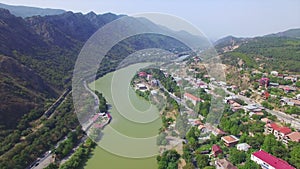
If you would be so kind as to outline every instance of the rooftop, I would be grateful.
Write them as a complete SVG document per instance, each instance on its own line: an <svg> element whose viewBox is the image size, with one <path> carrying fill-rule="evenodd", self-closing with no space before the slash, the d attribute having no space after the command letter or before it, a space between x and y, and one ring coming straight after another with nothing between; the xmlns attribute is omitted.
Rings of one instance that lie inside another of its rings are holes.
<svg viewBox="0 0 300 169"><path fill-rule="evenodd" d="M271 124L266 124L267 126L274 129L275 130L280 132L284 134L288 134L292 132L292 130L288 127L282 127L278 125L275 123L269 123Z"/></svg>
<svg viewBox="0 0 300 169"><path fill-rule="evenodd" d="M220 166L220 164L223 168L230 169L237 169L237 167L235 166L227 160L225 159L217 159L216 164Z"/></svg>
<svg viewBox="0 0 300 169"><path fill-rule="evenodd" d="M221 138L221 139L227 143L232 143L237 142L240 140L238 138L232 135L228 135L230 136L225 136Z"/></svg>
<svg viewBox="0 0 300 169"><path fill-rule="evenodd" d="M259 150L259 151L252 153L252 155L258 158L267 163L276 169L297 169L288 164L289 163L279 158L277 158L266 152L262 150Z"/></svg>
<svg viewBox="0 0 300 169"><path fill-rule="evenodd" d="M300 132L293 132L291 133L286 136L292 140L290 141L300 142Z"/></svg>
<svg viewBox="0 0 300 169"><path fill-rule="evenodd" d="M203 100L189 93L185 93L184 96L189 98L189 99L197 101L199 101Z"/></svg>
<svg viewBox="0 0 300 169"><path fill-rule="evenodd" d="M212 151L215 152L222 151L222 149L220 148L221 147L215 144L212 146Z"/></svg>

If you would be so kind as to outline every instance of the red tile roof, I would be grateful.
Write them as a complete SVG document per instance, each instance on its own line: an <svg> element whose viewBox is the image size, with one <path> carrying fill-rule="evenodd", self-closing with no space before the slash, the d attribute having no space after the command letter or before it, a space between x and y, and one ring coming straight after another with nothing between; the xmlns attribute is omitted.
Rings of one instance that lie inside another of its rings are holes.
<svg viewBox="0 0 300 169"><path fill-rule="evenodd" d="M283 127L279 126L275 123L269 123L271 124L266 124L268 127L273 128L273 129L282 133L286 135L287 134L291 133L293 131L288 127Z"/></svg>
<svg viewBox="0 0 300 169"><path fill-rule="evenodd" d="M269 126L267 127L273 128L273 129L278 131L280 127L275 123L266 124Z"/></svg>
<svg viewBox="0 0 300 169"><path fill-rule="evenodd" d="M192 100L199 101L203 100L189 93L186 93L183 95Z"/></svg>
<svg viewBox="0 0 300 169"><path fill-rule="evenodd" d="M222 149L220 148L221 147L215 144L212 146L212 150L213 152L217 152L221 151L222 153Z"/></svg>
<svg viewBox="0 0 300 169"><path fill-rule="evenodd" d="M289 134L286 136L292 140L290 141L299 142L300 142L300 132L293 132Z"/></svg>
<svg viewBox="0 0 300 169"><path fill-rule="evenodd" d="M287 134L291 133L292 132L290 128L288 127L282 127L279 129L279 133L280 132L286 135Z"/></svg>
<svg viewBox="0 0 300 169"><path fill-rule="evenodd" d="M230 136L225 136L221 138L221 139L227 143L234 143L239 141L239 139L232 135L228 135Z"/></svg>
<svg viewBox="0 0 300 169"><path fill-rule="evenodd" d="M262 150L259 150L259 151L252 153L252 155L260 159L276 169L297 169L293 167L294 166L289 165L289 163L279 158L277 158L266 152Z"/></svg>

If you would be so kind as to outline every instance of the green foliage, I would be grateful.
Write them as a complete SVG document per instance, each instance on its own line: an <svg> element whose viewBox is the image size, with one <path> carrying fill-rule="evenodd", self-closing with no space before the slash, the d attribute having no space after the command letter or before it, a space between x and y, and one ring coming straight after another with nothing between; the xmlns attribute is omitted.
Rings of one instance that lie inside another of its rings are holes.
<svg viewBox="0 0 300 169"><path fill-rule="evenodd" d="M94 91L97 96L98 96L99 102L99 111L102 112L107 112L108 110L107 102L105 98L102 94L103 93L100 93L96 90Z"/></svg>
<svg viewBox="0 0 300 169"><path fill-rule="evenodd" d="M26 136L24 141L17 144L14 148L10 150L10 153L7 153L1 156L0 161L0 168L4 169L9 168L20 169L25 167L23 166L28 166L37 158L50 149L61 139L71 131L71 129L75 129L79 124L76 114L74 113L74 109L71 97L68 97L56 111L52 118L48 119L44 126ZM51 130L49 129L51 125Z"/></svg>
<svg viewBox="0 0 300 169"><path fill-rule="evenodd" d="M261 104L262 106L266 108L271 110L275 108L271 105L271 104L266 101L263 101Z"/></svg>
<svg viewBox="0 0 300 169"><path fill-rule="evenodd" d="M163 153L162 155L157 157L158 167L160 169L176 169L178 168L178 164L180 156L176 151L177 150L168 150L164 152Z"/></svg>
<svg viewBox="0 0 300 169"><path fill-rule="evenodd" d="M165 132L161 132L157 138L156 144L159 145L164 145L164 146L168 144L168 141L166 139L167 134Z"/></svg>
<svg viewBox="0 0 300 169"><path fill-rule="evenodd" d="M198 168L203 168L209 165L209 157L207 155L197 154L196 156L196 160Z"/></svg>
<svg viewBox="0 0 300 169"><path fill-rule="evenodd" d="M186 164L183 168L184 169L194 169L195 168L193 164L194 163L189 162L187 163Z"/></svg>
<svg viewBox="0 0 300 169"><path fill-rule="evenodd" d="M62 165L58 168L63 169L70 169L70 168L74 169L78 169L83 168L83 167L85 163L89 157L92 151L95 147L95 143L93 143L93 141L89 139L87 139L85 143L86 144L81 145L75 152L68 161L67 161Z"/></svg>
<svg viewBox="0 0 300 169"><path fill-rule="evenodd" d="M291 164L297 168L300 168L300 146L299 144L295 146L294 146L290 152L290 156L289 161Z"/></svg>
<svg viewBox="0 0 300 169"><path fill-rule="evenodd" d="M237 168L242 169L261 169L261 167L253 161L249 159L249 160L246 161L244 165L241 165Z"/></svg>
<svg viewBox="0 0 300 169"><path fill-rule="evenodd" d="M287 157L288 155L288 151L286 147L280 142L276 140L275 136L270 134L266 136L264 141L261 147L261 149L262 149L271 154L277 157L282 158Z"/></svg>
<svg viewBox="0 0 300 169"><path fill-rule="evenodd" d="M300 81L298 81L295 83L296 87L300 88Z"/></svg>
<svg viewBox="0 0 300 169"><path fill-rule="evenodd" d="M285 112L286 113L291 114L295 114L300 115L300 108L296 106L289 106Z"/></svg>
<svg viewBox="0 0 300 169"><path fill-rule="evenodd" d="M190 126L188 123L188 119L186 114L182 114L184 115L178 115L176 119L176 122L175 127L178 132L179 132L179 136L182 138L184 138L185 137L188 130L189 130Z"/></svg>
<svg viewBox="0 0 300 169"><path fill-rule="evenodd" d="M235 148L231 148L229 152L229 156L230 154L229 158L230 162L231 162L235 165L239 164L246 161L246 153L244 151L240 151Z"/></svg>
<svg viewBox="0 0 300 169"><path fill-rule="evenodd" d="M296 38L278 37L260 37L249 41L249 42L244 44L239 47L236 51L247 55L254 56L261 56L268 59L266 59L260 60L260 63L265 63L267 68L271 69L282 70L287 71L298 72L300 71L299 48L300 40Z"/></svg>

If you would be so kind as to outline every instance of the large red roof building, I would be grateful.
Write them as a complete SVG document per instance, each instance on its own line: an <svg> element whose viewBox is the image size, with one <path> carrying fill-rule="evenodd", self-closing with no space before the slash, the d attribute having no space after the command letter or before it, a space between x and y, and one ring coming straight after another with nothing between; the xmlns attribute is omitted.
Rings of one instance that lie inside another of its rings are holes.
<svg viewBox="0 0 300 169"><path fill-rule="evenodd" d="M264 169L296 169L296 168L292 166L287 162L279 158L275 157L268 153L262 150L260 150L251 154L251 160L255 162L260 165Z"/></svg>

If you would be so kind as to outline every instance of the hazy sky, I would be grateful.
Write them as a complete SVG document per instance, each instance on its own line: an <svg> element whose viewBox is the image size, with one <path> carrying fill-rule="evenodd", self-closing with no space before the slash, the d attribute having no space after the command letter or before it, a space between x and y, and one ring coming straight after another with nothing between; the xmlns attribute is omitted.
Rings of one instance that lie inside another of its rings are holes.
<svg viewBox="0 0 300 169"><path fill-rule="evenodd" d="M256 36L283 31L292 28L300 28L300 0L89 0L85 1L79 0L0 0L3 3L15 5L22 5L47 8L56 8L85 13L92 11L99 14L109 12L120 14L131 14L147 12L159 12L174 15L182 18L193 24L211 39L214 39L228 35L241 36L246 37Z"/></svg>

